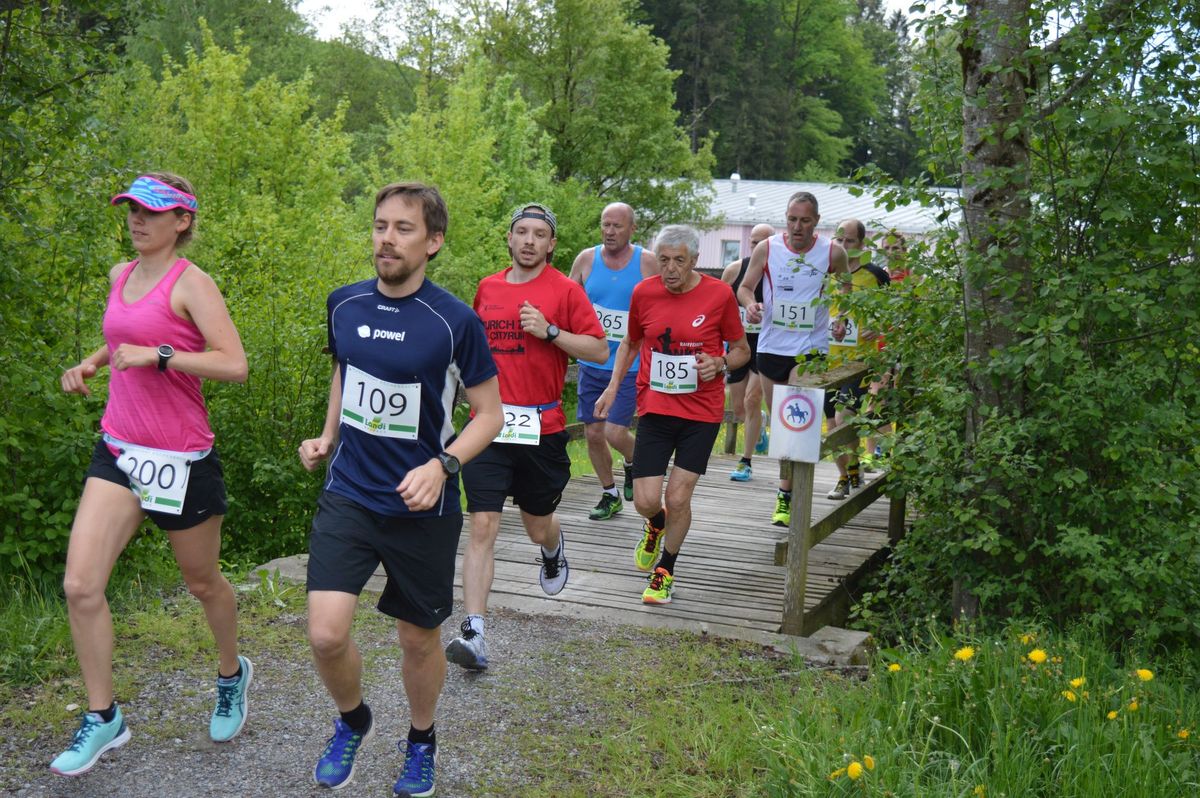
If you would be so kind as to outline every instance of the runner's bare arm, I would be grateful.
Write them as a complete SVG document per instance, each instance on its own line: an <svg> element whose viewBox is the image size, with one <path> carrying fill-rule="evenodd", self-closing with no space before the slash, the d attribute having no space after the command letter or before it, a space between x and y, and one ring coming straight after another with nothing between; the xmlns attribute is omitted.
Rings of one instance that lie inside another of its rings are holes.
<svg viewBox="0 0 1200 798"><path fill-rule="evenodd" d="M191 319L205 339L206 350L202 352L177 351L170 359L168 368L208 379L240 383L246 380L248 368L246 356L237 330L230 317L222 296L213 279L194 265L184 271L172 292L171 301L172 308L183 317ZM157 347L122 344L112 354L110 367L119 370L135 367L157 367L159 360Z"/></svg>
<svg viewBox="0 0 1200 798"><path fill-rule="evenodd" d="M319 437L302 441L299 447L298 452L303 467L309 471L314 470L317 464L328 457L338 443L341 411L341 392L342 382L339 364L334 357L327 412L323 430Z"/></svg>
<svg viewBox="0 0 1200 798"><path fill-rule="evenodd" d="M603 335L595 336L574 333L561 328L559 334L552 343L576 359L603 364L608 360L609 352L608 344ZM547 338L550 324L541 311L529 302L522 304L520 317L522 329L532 335L543 340Z"/></svg>
<svg viewBox="0 0 1200 798"><path fill-rule="evenodd" d="M592 249L586 249L577 254L568 277L583 288L590 274L592 263Z"/></svg>
<svg viewBox="0 0 1200 798"><path fill-rule="evenodd" d="M650 250L644 248L641 255L641 273L643 278L660 275L660 268L656 255Z"/></svg>
<svg viewBox="0 0 1200 798"><path fill-rule="evenodd" d="M728 342L728 350L725 356L727 367L731 370L739 368L746 365L750 361L751 353L747 338L744 335L737 340Z"/></svg>
<svg viewBox="0 0 1200 798"><path fill-rule="evenodd" d="M757 245L753 252L744 277L737 291L737 298L740 305L746 309L747 320L754 324L762 321L763 304L755 300L755 290L763 277L769 245L766 239Z"/></svg>
<svg viewBox="0 0 1200 798"><path fill-rule="evenodd" d="M834 279L838 280L838 290L842 293L849 294L853 288L848 263L848 257L844 248L835 242L831 246L829 271L831 275L836 275Z"/></svg>
<svg viewBox="0 0 1200 798"><path fill-rule="evenodd" d="M741 262L740 259L731 262L727 264L723 271L720 279L727 284L732 285L740 269Z"/></svg>
<svg viewBox="0 0 1200 798"><path fill-rule="evenodd" d="M627 337L620 342L615 354L614 366L610 383L597 399L594 408L594 414L596 418L606 418L618 391L620 384L624 379L641 345L641 339L634 341Z"/></svg>
<svg viewBox="0 0 1200 798"><path fill-rule="evenodd" d="M95 375L100 367L108 364L109 358L108 345L104 345L85 358L77 365L65 371L61 378L61 386L65 393L76 393L86 396L91 395L85 381Z"/></svg>

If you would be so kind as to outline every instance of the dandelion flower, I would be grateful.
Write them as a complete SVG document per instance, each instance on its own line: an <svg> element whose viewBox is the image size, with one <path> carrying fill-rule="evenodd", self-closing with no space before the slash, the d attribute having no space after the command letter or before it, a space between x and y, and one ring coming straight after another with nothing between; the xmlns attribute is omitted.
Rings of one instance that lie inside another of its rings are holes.
<svg viewBox="0 0 1200 798"><path fill-rule="evenodd" d="M954 658L962 662L966 662L973 658L976 652L974 648L970 646L966 646L957 650L954 655Z"/></svg>
<svg viewBox="0 0 1200 798"><path fill-rule="evenodd" d="M1186 728L1182 728L1178 731L1177 735L1179 739L1186 740L1190 737L1190 731Z"/></svg>
<svg viewBox="0 0 1200 798"><path fill-rule="evenodd" d="M986 794L986 789L984 785L980 784L975 786L973 793L978 798L983 798Z"/></svg>
<svg viewBox="0 0 1200 798"><path fill-rule="evenodd" d="M872 771L875 769L875 760L869 755L864 755L863 762L867 770ZM1186 738L1187 729L1181 730L1181 734L1185 740Z"/></svg>
<svg viewBox="0 0 1200 798"><path fill-rule="evenodd" d="M1138 710L1139 706L1138 700L1134 699L1128 705L1128 710L1132 712Z"/></svg>
<svg viewBox="0 0 1200 798"><path fill-rule="evenodd" d="M1044 663L1047 658L1047 655L1045 651L1041 649L1033 649L1027 654L1027 658L1034 664L1039 664Z"/></svg>
<svg viewBox="0 0 1200 798"><path fill-rule="evenodd" d="M1023 645L1027 645L1032 642L1036 639L1036 635L1032 633L1025 633L1020 636L1019 640Z"/></svg>
<svg viewBox="0 0 1200 798"><path fill-rule="evenodd" d="M898 672L902 670L901 664L897 663L890 663L886 669L890 672Z"/></svg>
<svg viewBox="0 0 1200 798"><path fill-rule="evenodd" d="M1115 720L1118 716L1118 712L1116 710L1112 710L1107 713L1107 719L1111 720Z"/></svg>
<svg viewBox="0 0 1200 798"><path fill-rule="evenodd" d="M846 768L843 767L836 770L829 774L828 779L831 780L835 780L846 774Z"/></svg>
<svg viewBox="0 0 1200 798"><path fill-rule="evenodd" d="M1061 694L1064 698L1070 702L1075 702L1077 698L1076 694L1071 690L1064 690Z"/></svg>
<svg viewBox="0 0 1200 798"><path fill-rule="evenodd" d="M1071 680L1070 685L1072 688L1077 689L1084 685L1086 682L1086 678L1081 676Z"/></svg>
<svg viewBox="0 0 1200 798"><path fill-rule="evenodd" d="M1146 669L1137 669L1136 674L1141 681L1146 682L1151 681L1154 677L1153 671Z"/></svg>
<svg viewBox="0 0 1200 798"><path fill-rule="evenodd" d="M846 773L851 780L858 780L863 774L863 765L857 761L853 761L846 767Z"/></svg>

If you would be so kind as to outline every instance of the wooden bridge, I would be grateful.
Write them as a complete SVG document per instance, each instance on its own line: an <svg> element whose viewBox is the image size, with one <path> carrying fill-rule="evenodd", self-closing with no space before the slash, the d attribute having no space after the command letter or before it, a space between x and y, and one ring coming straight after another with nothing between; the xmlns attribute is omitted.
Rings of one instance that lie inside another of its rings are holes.
<svg viewBox="0 0 1200 798"><path fill-rule="evenodd" d="M641 537L642 520L629 502L620 514L605 522L587 518L601 494L594 476L572 478L557 512L565 534L571 576L564 591L554 598L544 596L537 581L537 547L526 537L516 508L506 507L496 548L495 580L489 606L539 613L601 618L642 626L690 629L738 639L763 639L781 630L788 568L777 563L776 545L788 541L789 529L771 525L779 470L778 461L755 456L753 481L736 483L728 478L738 458L715 454L694 493L692 525L675 568L676 581L672 604L661 606L642 605L640 598L648 577L634 567L634 550ZM805 609L814 626L843 622L849 606L849 590L867 564L875 562L888 542L889 501L883 497L809 551ZM844 503L824 498L838 477L833 463L817 464L812 512L816 518ZM457 579L456 595L461 598L461 579ZM864 490L874 475L865 474Z"/></svg>

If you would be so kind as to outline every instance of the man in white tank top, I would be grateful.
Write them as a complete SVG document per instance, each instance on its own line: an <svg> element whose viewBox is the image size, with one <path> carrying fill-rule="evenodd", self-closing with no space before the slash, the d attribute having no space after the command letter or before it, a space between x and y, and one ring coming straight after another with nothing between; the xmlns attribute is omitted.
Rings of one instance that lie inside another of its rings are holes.
<svg viewBox="0 0 1200 798"><path fill-rule="evenodd" d="M828 353L829 317L827 299L829 275L839 275L838 291L849 292L849 285L839 278L849 274L846 251L838 244L815 233L819 218L817 199L809 192L797 192L790 197L786 209L786 231L757 244L738 292L738 302L746 308L748 321L764 324L758 343L757 363L769 407L775 384L786 384L796 375L797 357L822 357ZM776 508L771 520L775 525L788 526L790 522L791 479L781 479ZM760 281L764 281L763 302L755 302L754 291Z"/></svg>

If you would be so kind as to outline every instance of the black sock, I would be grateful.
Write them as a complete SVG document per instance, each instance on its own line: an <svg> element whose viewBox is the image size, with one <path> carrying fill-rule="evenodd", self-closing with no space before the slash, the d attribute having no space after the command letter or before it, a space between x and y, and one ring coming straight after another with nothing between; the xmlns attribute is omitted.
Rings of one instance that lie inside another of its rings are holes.
<svg viewBox="0 0 1200 798"><path fill-rule="evenodd" d="M660 509L656 515L649 519L650 524L655 528L662 530L665 526L665 510Z"/></svg>
<svg viewBox="0 0 1200 798"><path fill-rule="evenodd" d="M436 750L436 741L435 726L431 725L427 730L419 730L410 724L410 728L407 740L415 744L427 744L432 745Z"/></svg>
<svg viewBox="0 0 1200 798"><path fill-rule="evenodd" d="M668 573L673 575L673 572L678 554L678 552L674 553L669 552L664 546L658 563L656 567L665 569Z"/></svg>
<svg viewBox="0 0 1200 798"><path fill-rule="evenodd" d="M744 463L747 467L752 465L752 461L750 457L742 457L740 461L743 465Z"/></svg>
<svg viewBox="0 0 1200 798"><path fill-rule="evenodd" d="M101 710L93 710L89 709L89 712L96 714L101 718L104 723L109 723L113 721L115 717L117 709L116 701L113 701L108 708Z"/></svg>
<svg viewBox="0 0 1200 798"><path fill-rule="evenodd" d="M240 679L243 673L243 670L239 660L238 668L234 673L229 676L225 676L220 673L220 670L218 670L218 679L233 680Z"/></svg>
<svg viewBox="0 0 1200 798"><path fill-rule="evenodd" d="M372 723L372 714L369 706L365 702L361 702L357 707L347 712L340 713L343 722L353 730L359 733L365 733L370 727Z"/></svg>
<svg viewBox="0 0 1200 798"><path fill-rule="evenodd" d="M790 501L792 494L791 490L784 490L780 489L778 494L789 501Z"/></svg>

